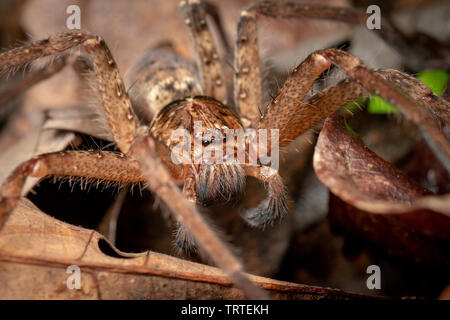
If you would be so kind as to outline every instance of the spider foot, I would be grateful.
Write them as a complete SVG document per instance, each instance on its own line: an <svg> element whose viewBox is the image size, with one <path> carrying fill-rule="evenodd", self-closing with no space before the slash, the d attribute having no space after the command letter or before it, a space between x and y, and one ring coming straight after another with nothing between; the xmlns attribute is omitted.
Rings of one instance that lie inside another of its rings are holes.
<svg viewBox="0 0 450 320"><path fill-rule="evenodd" d="M243 218L250 226L263 228L267 225L271 225L278 219L284 216L288 212L287 197L287 193L286 188L282 181L280 176L275 171L271 175L263 177L268 186L268 197L256 207L250 209L242 215Z"/></svg>
<svg viewBox="0 0 450 320"><path fill-rule="evenodd" d="M272 225L275 221L283 217L287 212L287 206L286 197L280 198L272 198L272 197L265 200L256 207L249 210L243 214L243 218L250 226L263 228L268 225Z"/></svg>
<svg viewBox="0 0 450 320"><path fill-rule="evenodd" d="M175 244L177 248L186 253L197 253L199 250L196 242L193 236L190 231L188 231L186 227L182 224L178 222L178 226L175 237Z"/></svg>

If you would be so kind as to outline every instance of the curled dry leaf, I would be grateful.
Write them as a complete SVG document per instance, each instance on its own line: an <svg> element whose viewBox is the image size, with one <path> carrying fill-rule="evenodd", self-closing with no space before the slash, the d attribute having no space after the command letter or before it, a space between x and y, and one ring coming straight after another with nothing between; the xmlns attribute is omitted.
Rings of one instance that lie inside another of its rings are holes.
<svg viewBox="0 0 450 320"><path fill-rule="evenodd" d="M37 299L41 298L106 299L242 299L242 293L231 286L231 282L220 269L179 259L166 255L149 251L144 253L134 254L123 253L115 248L97 232L61 222L42 213L27 200L22 200L10 217L0 233L0 291L0 299ZM273 298L284 299L364 299L369 297L331 289L315 287L279 281L251 275L252 280L269 291ZM67 288L66 281L69 276L66 272L66 267L77 264L81 270L81 290L71 290Z"/></svg>
<svg viewBox="0 0 450 320"><path fill-rule="evenodd" d="M334 194L347 204L341 204L337 198L332 198L332 216L335 221L350 232L358 234L367 239L387 247L389 252L427 262L431 264L437 263L441 266L450 266L450 260L448 254L450 250L450 194L435 195L420 186L390 164L365 147L360 141L354 138L345 130L343 120L339 113L335 113L326 120L319 137L313 160L316 173L319 178L330 190Z"/></svg>

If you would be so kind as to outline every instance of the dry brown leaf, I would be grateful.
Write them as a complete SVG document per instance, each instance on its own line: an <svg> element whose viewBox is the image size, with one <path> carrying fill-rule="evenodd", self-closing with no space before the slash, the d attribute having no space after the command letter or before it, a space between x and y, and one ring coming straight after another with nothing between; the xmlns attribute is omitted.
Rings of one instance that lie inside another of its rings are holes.
<svg viewBox="0 0 450 320"><path fill-rule="evenodd" d="M243 299L241 292L231 287L230 280L217 268L187 261L150 251L138 254L129 254L121 252L110 245L104 237L96 232L67 224L50 217L41 212L28 201L24 199L15 210L0 233L0 299L59 299L64 298L81 299ZM360 299L368 297L331 289L315 287L279 281L252 275L252 280L270 292L274 299ZM81 267L81 290L69 290L66 285L67 277L66 268L72 264Z"/></svg>
<svg viewBox="0 0 450 320"><path fill-rule="evenodd" d="M440 266L450 266L450 260L448 254L450 247L450 194L435 195L420 186L390 164L365 147L361 142L354 138L345 130L343 120L339 113L335 113L327 119L319 137L314 156L314 166L317 176L330 190L333 194L342 199L343 203L336 198L332 198L331 211L332 219L350 233L355 233L376 243L381 244L387 248L389 252Z"/></svg>
<svg viewBox="0 0 450 320"><path fill-rule="evenodd" d="M314 156L314 168L320 180L334 193L345 201L362 210L374 213L400 213L409 212L421 209L427 209L442 213L443 215L450 216L450 195L433 196L430 191L426 190L410 179L391 164L385 161L368 149L359 141L354 138L346 131L341 117L336 113L327 119L319 137Z"/></svg>

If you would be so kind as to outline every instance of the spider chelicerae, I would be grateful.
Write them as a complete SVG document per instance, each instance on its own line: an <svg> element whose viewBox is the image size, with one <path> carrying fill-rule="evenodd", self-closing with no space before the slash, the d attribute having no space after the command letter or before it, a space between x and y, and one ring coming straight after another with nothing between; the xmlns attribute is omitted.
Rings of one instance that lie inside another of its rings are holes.
<svg viewBox="0 0 450 320"><path fill-rule="evenodd" d="M218 141L207 136L212 131L255 129L278 130L279 140L276 144L269 144L266 151L274 153L275 145L283 147L330 114L367 91L379 95L393 103L414 122L427 117L411 98L399 91L391 82L395 83L415 99L419 99L424 88L409 76L394 70L368 70L358 58L338 49L323 49L312 53L294 69L277 95L261 116L262 92L256 24L259 16L328 19L357 24L366 23L366 13L350 8L337 8L291 2L261 1L242 11L239 19L234 61L233 95L227 93L229 86L206 19L207 14L216 18L212 20L221 30L221 23L213 5L197 0L179 1L198 58L196 67L179 57L168 48L155 49L142 56L132 67L130 77L136 97L128 94L111 53L102 37L79 31L65 32L6 51L0 55L0 71L11 70L43 56L59 55L76 46L82 46L92 62L98 91L110 129L120 153L101 151L71 151L40 155L18 166L0 188L0 225L4 224L8 215L16 205L25 180L28 176L45 177L50 175L83 177L127 183L147 182L150 189L165 202L179 224L177 243L186 249L196 245L230 276L249 298L264 298L266 294L254 286L244 273L241 264L205 222L196 209L196 203L207 204L232 197L241 193L247 176L255 177L267 186L267 197L261 204L245 213L244 217L252 226L265 226L287 213L286 189L277 171L262 163L237 162L211 163L203 161L196 163L174 163L172 156L176 143L171 136L176 129L185 129L190 135L189 151L194 153L194 144L198 142L205 147L213 143L220 146L228 144L235 153L239 143L225 139ZM350 77L306 100L306 95L316 79L333 65L337 65ZM145 107L153 119L148 126L139 125L133 106ZM246 139L244 143L248 150L256 150L260 147ZM202 123L200 138L194 134L195 122ZM437 136L432 127L425 127L430 136ZM62 63L76 63L77 59L62 59Z"/></svg>

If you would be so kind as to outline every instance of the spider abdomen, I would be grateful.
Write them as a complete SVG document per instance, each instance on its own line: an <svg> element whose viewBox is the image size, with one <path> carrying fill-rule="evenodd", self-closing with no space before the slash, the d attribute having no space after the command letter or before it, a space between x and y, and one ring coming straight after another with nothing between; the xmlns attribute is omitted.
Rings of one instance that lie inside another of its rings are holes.
<svg viewBox="0 0 450 320"><path fill-rule="evenodd" d="M187 97L201 94L202 90L196 74L195 68L188 62L184 60L171 51L164 49L152 50L138 58L127 73L127 83L130 88L128 91L133 107L140 118L148 122L165 106L173 101Z"/></svg>

